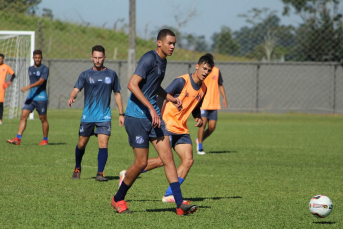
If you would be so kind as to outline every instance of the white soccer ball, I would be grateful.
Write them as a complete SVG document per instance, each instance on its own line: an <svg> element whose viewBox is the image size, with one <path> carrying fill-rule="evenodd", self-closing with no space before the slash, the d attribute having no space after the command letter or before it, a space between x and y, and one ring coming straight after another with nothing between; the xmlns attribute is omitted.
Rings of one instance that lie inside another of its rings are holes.
<svg viewBox="0 0 343 229"><path fill-rule="evenodd" d="M333 207L332 201L327 196L323 195L315 195L310 201L309 205L309 209L313 215L318 217L320 218L324 218L328 216L332 211Z"/></svg>

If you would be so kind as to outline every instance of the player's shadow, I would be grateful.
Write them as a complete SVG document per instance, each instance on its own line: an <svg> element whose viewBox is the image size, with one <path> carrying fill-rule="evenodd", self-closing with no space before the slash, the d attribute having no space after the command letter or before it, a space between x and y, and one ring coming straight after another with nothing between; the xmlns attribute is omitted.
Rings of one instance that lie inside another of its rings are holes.
<svg viewBox="0 0 343 229"><path fill-rule="evenodd" d="M337 222L325 221L321 221L317 222L312 222L315 224L334 224Z"/></svg>
<svg viewBox="0 0 343 229"><path fill-rule="evenodd" d="M173 208L169 208L153 209L147 209L144 211L141 212L174 212L175 214L175 207ZM198 206L198 209L201 209L199 208L203 209L208 208L212 208L209 206Z"/></svg>
<svg viewBox="0 0 343 229"><path fill-rule="evenodd" d="M190 198L183 198L186 200L193 201L197 201L212 200L228 199L239 199L243 197L240 196L234 196L230 197L206 197Z"/></svg>
<svg viewBox="0 0 343 229"><path fill-rule="evenodd" d="M237 151L210 151L209 153L217 154L226 153L237 153Z"/></svg>
<svg viewBox="0 0 343 229"><path fill-rule="evenodd" d="M49 143L49 145L66 145L68 143Z"/></svg>
<svg viewBox="0 0 343 229"><path fill-rule="evenodd" d="M119 180L119 176L107 176L106 174L105 179L106 177L109 181L114 180ZM93 176L95 177L87 178L90 179L94 179L97 177ZM139 179L140 179L140 177L136 178Z"/></svg>

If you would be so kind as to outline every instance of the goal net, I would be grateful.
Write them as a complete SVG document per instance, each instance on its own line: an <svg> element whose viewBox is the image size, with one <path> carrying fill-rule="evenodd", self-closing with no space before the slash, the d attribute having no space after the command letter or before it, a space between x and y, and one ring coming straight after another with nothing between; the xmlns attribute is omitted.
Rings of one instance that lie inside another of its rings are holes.
<svg viewBox="0 0 343 229"><path fill-rule="evenodd" d="M29 66L33 65L32 55L34 48L34 37L35 33L27 31L0 31L0 53L4 54L5 58L4 63L8 65L12 68L16 75L16 77L10 86L6 90L4 106L4 117L11 119L19 118L21 113L21 109L23 105L26 98L28 92L22 93L21 88L29 84L29 79L28 70ZM10 79L11 75L8 74L6 78L6 82ZM33 112L29 118L33 118Z"/></svg>

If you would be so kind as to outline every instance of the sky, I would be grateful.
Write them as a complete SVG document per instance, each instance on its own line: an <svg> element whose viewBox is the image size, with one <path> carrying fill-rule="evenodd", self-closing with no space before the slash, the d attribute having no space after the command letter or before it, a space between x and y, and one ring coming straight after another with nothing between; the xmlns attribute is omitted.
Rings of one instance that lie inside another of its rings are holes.
<svg viewBox="0 0 343 229"><path fill-rule="evenodd" d="M226 26L230 27L232 31L237 31L244 26L252 26L247 23L245 18L237 17L241 14L246 14L253 8L261 9L266 8L277 11L277 15L281 18L281 24L297 26L302 21L297 16L287 17L282 16L283 7L284 5L281 0L171 0L136 0L136 31L137 35L143 38L165 25L169 25L173 27L178 27L175 18L176 14L181 21L185 20L189 12L196 12L179 31L197 36L204 35L207 41L210 39L213 33L220 32L222 26ZM119 29L124 23L129 24L129 0L42 0L42 3L38 5L38 15L41 15L43 8L51 9L55 19L63 21L75 22L80 23L84 22L89 23L94 26L113 28L114 24L117 20ZM146 33L146 27L148 32Z"/></svg>

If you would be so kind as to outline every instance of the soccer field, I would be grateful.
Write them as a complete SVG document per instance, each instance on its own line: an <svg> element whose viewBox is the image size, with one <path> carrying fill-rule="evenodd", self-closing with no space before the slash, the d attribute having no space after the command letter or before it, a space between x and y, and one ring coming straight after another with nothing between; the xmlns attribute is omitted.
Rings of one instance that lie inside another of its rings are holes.
<svg viewBox="0 0 343 229"><path fill-rule="evenodd" d="M42 138L41 122L37 119L29 120L20 146L10 145L5 141L16 136L19 120L3 120L4 124L0 126L0 157L1 183L0 222L1 228L201 228L343 228L343 190L343 116L326 116L298 114L238 114L220 113L216 129L212 136L204 142L204 149L208 154L200 156L194 151L194 164L182 187L183 197L200 207L195 214L187 216L176 216L174 203L162 203L161 199L168 185L163 168L156 169L141 175L127 194L126 199L133 214L118 215L111 206L111 199L118 189L119 172L129 167L134 159L133 152L128 143L125 128L118 126L118 112L114 111L112 121L112 134L109 144L109 156L105 170L105 174L109 181L101 183L94 180L97 170L97 139L93 136L88 144L82 165L81 180L71 180L74 164L74 150L77 143L79 124L82 110L48 110L50 129L48 146L37 146ZM310 199L317 194L327 195L333 202L333 211L327 218L319 219L311 215L308 207ZM193 142L197 135L194 119L189 119L188 124ZM156 156L155 150L151 148L150 157ZM180 161L175 153L174 155L177 166Z"/></svg>

